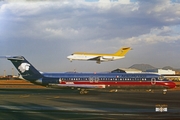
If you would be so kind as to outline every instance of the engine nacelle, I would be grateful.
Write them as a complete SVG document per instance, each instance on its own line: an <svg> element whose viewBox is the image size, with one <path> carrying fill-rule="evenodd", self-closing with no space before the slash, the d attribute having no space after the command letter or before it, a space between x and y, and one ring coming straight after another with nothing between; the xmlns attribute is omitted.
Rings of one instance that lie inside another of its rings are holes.
<svg viewBox="0 0 180 120"><path fill-rule="evenodd" d="M34 83L42 85L42 78L39 79L34 81Z"/></svg>
<svg viewBox="0 0 180 120"><path fill-rule="evenodd" d="M114 57L110 56L104 56L100 58L102 59L100 60L114 60Z"/></svg>

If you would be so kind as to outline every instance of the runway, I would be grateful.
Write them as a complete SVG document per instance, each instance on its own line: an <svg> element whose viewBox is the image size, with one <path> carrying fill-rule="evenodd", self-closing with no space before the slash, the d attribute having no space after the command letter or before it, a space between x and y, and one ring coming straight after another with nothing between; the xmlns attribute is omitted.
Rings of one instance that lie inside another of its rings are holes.
<svg viewBox="0 0 180 120"><path fill-rule="evenodd" d="M69 119L80 120L89 119L87 120L96 119L108 120L115 119L175 119L180 119L180 91L170 91L165 95L162 94L162 91L156 91L151 93L144 91L122 91L115 93L109 93L103 92L93 93L86 95L81 95L76 91L64 89L54 89L48 88L46 89L0 89L0 119L7 119L7 120L11 119L15 120L24 119L29 120L34 119L32 120L47 119L51 120L64 119ZM158 111L160 112L155 111L157 105L167 105L167 111Z"/></svg>

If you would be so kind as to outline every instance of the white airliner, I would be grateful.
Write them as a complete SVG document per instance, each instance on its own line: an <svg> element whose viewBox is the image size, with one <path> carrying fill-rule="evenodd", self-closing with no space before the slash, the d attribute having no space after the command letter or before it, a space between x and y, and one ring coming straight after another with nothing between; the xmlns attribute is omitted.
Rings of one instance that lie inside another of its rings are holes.
<svg viewBox="0 0 180 120"><path fill-rule="evenodd" d="M80 52L76 52L66 57L71 61L74 60L82 60L86 61L91 60L96 61L96 63L100 64L102 62L113 61L119 59L124 58L126 54L130 49L131 51L131 48L129 47L123 47L116 52L112 54L102 53L92 53Z"/></svg>

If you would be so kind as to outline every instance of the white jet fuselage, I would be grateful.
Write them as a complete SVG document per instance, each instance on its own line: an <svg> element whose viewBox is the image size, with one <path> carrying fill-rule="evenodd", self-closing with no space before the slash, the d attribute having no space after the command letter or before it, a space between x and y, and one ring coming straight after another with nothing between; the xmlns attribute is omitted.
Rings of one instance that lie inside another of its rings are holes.
<svg viewBox="0 0 180 120"><path fill-rule="evenodd" d="M100 56L100 57L96 55L82 55L76 54L78 55L74 54L75 55L71 55L67 57L70 61L75 60L81 60L85 61L90 60L95 60L93 59L99 57L99 59L101 62L110 61L117 60L125 57L123 56Z"/></svg>
<svg viewBox="0 0 180 120"><path fill-rule="evenodd" d="M132 48L129 47L123 47L116 52L112 54L108 54L94 53L78 52L76 52L66 57L71 61L74 60L91 61L95 61L100 64L102 62L112 61L120 59L125 57L126 53Z"/></svg>

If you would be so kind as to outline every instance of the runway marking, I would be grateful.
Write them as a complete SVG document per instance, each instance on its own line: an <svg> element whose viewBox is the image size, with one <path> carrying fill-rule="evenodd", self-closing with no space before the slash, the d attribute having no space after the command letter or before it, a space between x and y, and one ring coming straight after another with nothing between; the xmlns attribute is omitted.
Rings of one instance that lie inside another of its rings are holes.
<svg viewBox="0 0 180 120"><path fill-rule="evenodd" d="M57 99L61 97L59 96L56 96L52 97L48 97L45 99Z"/></svg>
<svg viewBox="0 0 180 120"><path fill-rule="evenodd" d="M20 98L25 98L30 97L30 95L20 95Z"/></svg>
<svg viewBox="0 0 180 120"><path fill-rule="evenodd" d="M56 96L53 98L57 98L55 99L60 98L60 96Z"/></svg>

